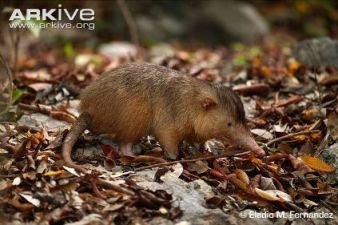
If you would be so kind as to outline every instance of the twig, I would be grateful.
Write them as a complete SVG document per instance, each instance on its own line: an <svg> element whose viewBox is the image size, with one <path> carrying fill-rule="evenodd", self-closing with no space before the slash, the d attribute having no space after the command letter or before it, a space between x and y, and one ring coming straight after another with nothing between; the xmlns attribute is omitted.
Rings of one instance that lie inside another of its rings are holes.
<svg viewBox="0 0 338 225"><path fill-rule="evenodd" d="M105 179L98 178L97 183L102 186L106 188L112 189L112 190L123 193L127 194L131 196L135 195L135 193L134 192L130 190L125 188L118 185L116 185L104 180Z"/></svg>
<svg viewBox="0 0 338 225"><path fill-rule="evenodd" d="M135 171L139 171L156 167L160 167L172 165L178 163L187 163L194 162L202 160L208 160L233 156L238 153L243 153L241 152L229 152L224 154L216 156L209 156L192 159L185 159L168 162L158 163L146 166L140 167L134 169Z"/></svg>
<svg viewBox="0 0 338 225"><path fill-rule="evenodd" d="M276 142L286 139L296 136L301 135L314 133L321 132L318 130L312 130L308 131L302 131L294 133L288 134L284 136L276 138L264 144L267 146L268 146Z"/></svg>
<svg viewBox="0 0 338 225"><path fill-rule="evenodd" d="M13 58L14 56L13 67L13 73L16 74L18 69L18 60L19 48L20 38L21 40L20 35L20 31L17 31L15 39L13 44L14 46L14 54Z"/></svg>
<svg viewBox="0 0 338 225"><path fill-rule="evenodd" d="M320 108L325 108L330 105L338 101L338 100L337 96L336 98L330 101L326 102L323 104L319 105Z"/></svg>
<svg viewBox="0 0 338 225"><path fill-rule="evenodd" d="M76 117L70 113L58 110L53 110L53 108L45 105L39 104L34 105L30 105L22 103L18 103L18 106L22 109L37 112L47 115L55 119L68 122L70 123L74 123L76 121Z"/></svg>
<svg viewBox="0 0 338 225"><path fill-rule="evenodd" d="M20 30L16 29L9 29L9 39L13 48L12 56L13 64L13 73L16 74L17 70L18 62L19 44L20 43L21 35Z"/></svg>
<svg viewBox="0 0 338 225"><path fill-rule="evenodd" d="M120 9L125 20L131 37L131 41L137 46L139 45L139 40L138 33L137 29L136 24L132 16L127 4L126 4L125 0L117 0L117 3Z"/></svg>
<svg viewBox="0 0 338 225"><path fill-rule="evenodd" d="M8 102L6 108L2 111L0 112L0 116L1 116L6 113L10 106L11 106L12 102L13 83L13 74L7 62L1 53L0 54L0 59L1 63L5 66L5 69L9 78L8 91L9 97Z"/></svg>
<svg viewBox="0 0 338 225"><path fill-rule="evenodd" d="M44 114L49 115L52 110L53 109L49 106L41 105L43 104L30 105L22 103L18 103L18 105L21 109L37 112Z"/></svg>
<svg viewBox="0 0 338 225"><path fill-rule="evenodd" d="M106 199L106 196L99 191L97 186L96 183L97 183L95 179L90 179L90 183L92 187L94 193L99 197L103 199Z"/></svg>

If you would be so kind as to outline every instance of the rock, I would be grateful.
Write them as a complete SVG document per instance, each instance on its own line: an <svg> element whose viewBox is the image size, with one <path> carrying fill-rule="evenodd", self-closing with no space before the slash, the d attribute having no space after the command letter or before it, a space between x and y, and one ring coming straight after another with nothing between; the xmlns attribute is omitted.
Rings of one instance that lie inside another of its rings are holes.
<svg viewBox="0 0 338 225"><path fill-rule="evenodd" d="M338 183L338 150L337 152L338 147L338 143L334 143L333 145L329 146L326 148L321 152L321 156L323 160L336 168L335 172L327 174L324 175L327 176L327 183L331 185L337 185Z"/></svg>
<svg viewBox="0 0 338 225"><path fill-rule="evenodd" d="M138 52L138 50L136 46L128 42L113 42L109 43L103 44L99 47L99 53L106 56L112 60L118 59L121 58L134 58L137 56Z"/></svg>
<svg viewBox="0 0 338 225"><path fill-rule="evenodd" d="M235 223L227 223L229 220L229 215L225 214L221 209L208 209L203 206L205 202L204 198L213 194L211 187L206 183L202 180L196 180L190 183L186 183L178 178L183 170L182 166L179 164L174 165L174 172L170 172L161 177L162 183L154 182L154 177L157 170L151 170L141 171L137 173L133 179L141 187L155 191L156 190L165 190L173 195L173 202L178 202L180 207L183 211L183 216L179 218L177 222L184 221L188 221L192 224L196 224L200 225L207 224L237 224Z"/></svg>
<svg viewBox="0 0 338 225"><path fill-rule="evenodd" d="M251 4L244 2L230 0L226 1L220 1L215 0L207 2L204 8L204 14L201 19L208 19L211 21L213 21L220 26L225 34L230 36L237 41L248 43L252 43L258 40L263 36L269 33L269 28L267 23L263 17L259 14Z"/></svg>
<svg viewBox="0 0 338 225"><path fill-rule="evenodd" d="M270 225L274 224L281 225L286 223L286 219L278 219L277 221L273 221L268 218L250 218L246 212L240 213L235 210L232 210L227 213L218 208L211 209L205 207L205 200L211 196L214 196L214 192L212 191L212 187L202 180L196 180L188 183L180 179L179 177L183 171L183 168L181 164L177 164L172 167L175 170L172 172L168 172L160 178L164 183L158 183L153 180L157 169L138 171L132 178L138 185L146 189L154 191L159 190L164 190L173 195L173 199L172 202L180 206L180 209L183 210L183 215L175 220L175 224L190 225L221 225L225 224L234 225L244 225L248 224L265 225ZM150 224L166 224L171 225L173 221L163 220L159 222L156 220L156 222L150 222Z"/></svg>
<svg viewBox="0 0 338 225"><path fill-rule="evenodd" d="M303 41L296 45L293 51L293 55L298 61L307 66L314 67L334 67L338 68L338 40L332 39L328 37L319 38L309 39Z"/></svg>
<svg viewBox="0 0 338 225"><path fill-rule="evenodd" d="M70 127L70 124L66 123L66 122L54 119L46 115L39 113L33 113L29 115L24 115L17 121L18 125L25 125L29 127L41 128L42 130L43 126L46 126L48 131L54 131L52 132L61 131Z"/></svg>
<svg viewBox="0 0 338 225"><path fill-rule="evenodd" d="M266 21L250 3L231 0L224 1L214 0L209 1L164 1L157 4L139 4L130 0L128 4L137 27L138 32L141 42L149 44L153 44L157 42L165 42L179 40L183 40L187 41L194 40L206 42L210 44L225 44L233 41L249 43L254 43L263 36L269 33L269 28ZM125 21L121 16L120 11L112 16L115 16L111 22L113 28L118 35L123 35L126 39L130 37Z"/></svg>
<svg viewBox="0 0 338 225"><path fill-rule="evenodd" d="M143 40L150 41L150 42L155 40L158 41L165 41L169 39L177 37L182 36L185 30L185 25L182 20L163 12L158 12L150 16L148 15L141 15L136 18L136 22L140 36Z"/></svg>
<svg viewBox="0 0 338 225"><path fill-rule="evenodd" d="M172 47L171 45L165 43L161 43L151 47L150 51L149 49L150 62L153 63L157 64L161 64L165 59L173 57L175 55L175 51Z"/></svg>
<svg viewBox="0 0 338 225"><path fill-rule="evenodd" d="M175 55L175 51L173 47L169 44L165 43L160 43L156 45L155 45L150 48L149 53L151 58L164 57L173 57Z"/></svg>

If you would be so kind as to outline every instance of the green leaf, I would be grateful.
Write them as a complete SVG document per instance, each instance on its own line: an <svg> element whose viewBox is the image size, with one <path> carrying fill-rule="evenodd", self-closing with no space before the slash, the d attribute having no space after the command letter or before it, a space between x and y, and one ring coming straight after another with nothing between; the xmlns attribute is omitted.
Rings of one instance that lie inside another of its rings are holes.
<svg viewBox="0 0 338 225"><path fill-rule="evenodd" d="M270 147L264 144L263 147L264 150L268 151L273 153L277 151L277 148L273 147Z"/></svg>
<svg viewBox="0 0 338 225"><path fill-rule="evenodd" d="M249 51L249 53L250 57L254 57L262 53L261 49L259 48L261 47L251 47Z"/></svg>
<svg viewBox="0 0 338 225"><path fill-rule="evenodd" d="M236 66L244 66L248 65L248 62L245 56L240 54L240 55L235 56L233 60L233 64Z"/></svg>
<svg viewBox="0 0 338 225"><path fill-rule="evenodd" d="M257 144L261 145L262 148L266 151L272 152L273 153L277 151L277 148L273 147L270 147L265 144L265 143L259 141L255 141L257 142Z"/></svg>
<svg viewBox="0 0 338 225"><path fill-rule="evenodd" d="M12 93L12 104L16 103L24 94L28 93L29 92L25 89L15 89Z"/></svg>
<svg viewBox="0 0 338 225"><path fill-rule="evenodd" d="M65 45L63 50L65 55L70 58L74 56L75 55L75 51L72 43L71 42L67 42Z"/></svg>

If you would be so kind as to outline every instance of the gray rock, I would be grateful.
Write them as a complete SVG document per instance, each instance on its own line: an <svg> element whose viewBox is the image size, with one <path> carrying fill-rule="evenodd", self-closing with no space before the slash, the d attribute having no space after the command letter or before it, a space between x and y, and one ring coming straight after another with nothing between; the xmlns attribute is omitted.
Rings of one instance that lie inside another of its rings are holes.
<svg viewBox="0 0 338 225"><path fill-rule="evenodd" d="M338 143L336 143L326 148L322 151L321 156L325 162L326 162L334 166L336 169L334 173L326 174L324 175L327 176L327 183L333 185L337 185L338 183Z"/></svg>
<svg viewBox="0 0 338 225"><path fill-rule="evenodd" d="M296 45L293 51L293 55L298 61L305 65L317 68L320 67L334 67L338 68L338 40L332 39L328 37L324 37L322 38L317 38L305 40Z"/></svg>
<svg viewBox="0 0 338 225"><path fill-rule="evenodd" d="M99 47L99 53L104 55L106 56L112 60L122 58L135 58L138 52L138 50L136 46L130 43L126 42L113 42L109 43L103 44Z"/></svg>
<svg viewBox="0 0 338 225"><path fill-rule="evenodd" d="M54 132L58 131L62 131L70 127L70 124L66 123L66 122L54 119L46 115L39 113L33 113L29 115L24 115L17 121L18 125L25 125L29 127L41 128L42 130L43 126L46 126L48 131L54 131Z"/></svg>
<svg viewBox="0 0 338 225"><path fill-rule="evenodd" d="M151 62L156 64L160 64L166 59L174 56L175 54L175 52L172 46L168 44L164 43L160 43L160 44L155 45L149 50L150 60Z"/></svg>
<svg viewBox="0 0 338 225"><path fill-rule="evenodd" d="M140 36L144 40L152 41L154 40L161 41L168 40L168 38L172 38L181 36L184 32L185 28L185 24L177 18L169 15L163 12L159 12L151 17L143 15L141 15L136 18L136 22Z"/></svg>
<svg viewBox="0 0 338 225"><path fill-rule="evenodd" d="M250 3L231 0L224 1L212 0L210 1L166 1L153 6L149 5L149 8L145 9L136 4L130 3L130 8L133 9L139 8L139 12L135 11L133 15L139 35L141 40L150 43L161 41L171 41L179 39L190 40L196 40L205 41L212 44L219 43L228 43L232 41L238 41L248 43L254 43L263 36L269 33L269 27L266 21ZM120 29L119 33L129 30L125 27L125 23L114 19L114 29ZM146 14L141 10L147 10ZM124 36L129 37L128 33ZM176 10L171 10L173 8Z"/></svg>
<svg viewBox="0 0 338 225"><path fill-rule="evenodd" d="M183 210L183 216L179 218L177 222L182 221L188 221L192 224L196 224L200 225L207 224L234 224L226 222L229 220L229 215L226 214L219 209L208 209L203 206L205 201L204 198L213 194L211 187L202 180L198 180L188 183L185 182L178 178L183 170L182 166L179 164L174 165L175 171L171 173L170 172L160 178L165 182L161 183L153 182L156 170L149 170L138 172L133 178L141 187L155 191L156 190L165 190L172 194L175 202L179 203L180 208Z"/></svg>
<svg viewBox="0 0 338 225"><path fill-rule="evenodd" d="M225 34L229 35L236 40L248 43L252 43L258 40L263 36L269 33L269 28L267 23L263 17L259 14L251 4L243 2L230 0L226 1L220 1L214 0L212 1L208 1L204 8L204 12L205 16L201 17L204 19L206 17L218 24L219 24Z"/></svg>

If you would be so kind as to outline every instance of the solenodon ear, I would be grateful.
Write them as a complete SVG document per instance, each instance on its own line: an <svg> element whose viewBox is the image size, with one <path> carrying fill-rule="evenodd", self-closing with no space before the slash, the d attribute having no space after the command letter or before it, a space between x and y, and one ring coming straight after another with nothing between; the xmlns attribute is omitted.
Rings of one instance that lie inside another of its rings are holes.
<svg viewBox="0 0 338 225"><path fill-rule="evenodd" d="M207 111L212 108L216 106L216 102L210 97L205 97L202 101L201 106L202 104L202 108L206 111Z"/></svg>

